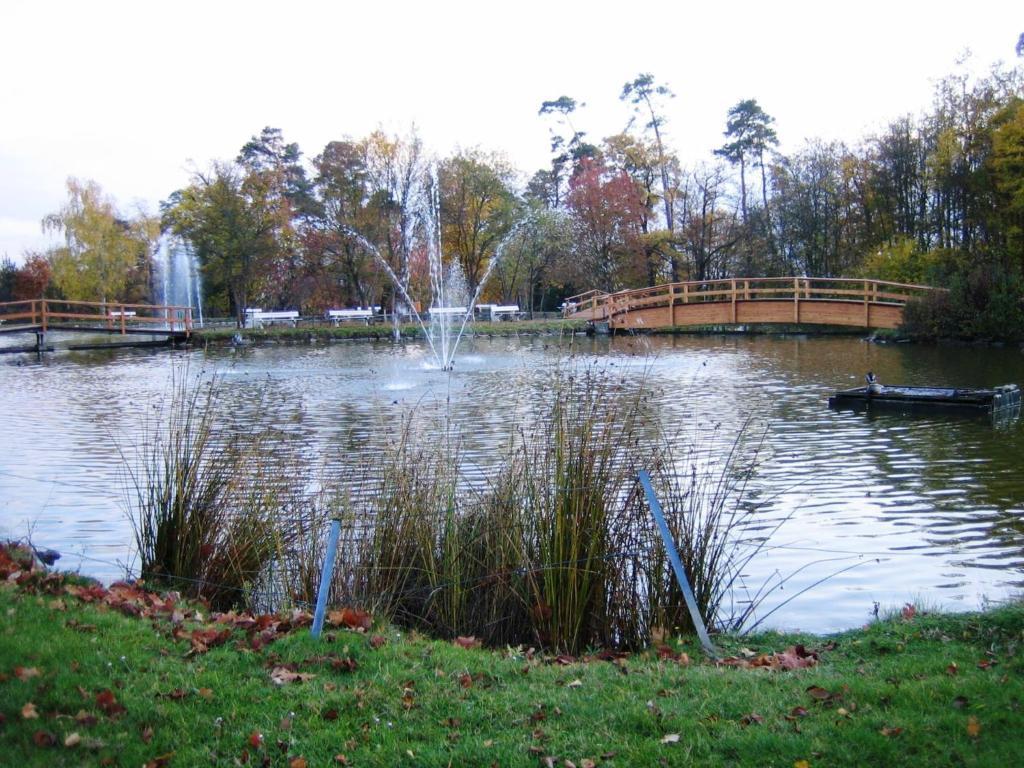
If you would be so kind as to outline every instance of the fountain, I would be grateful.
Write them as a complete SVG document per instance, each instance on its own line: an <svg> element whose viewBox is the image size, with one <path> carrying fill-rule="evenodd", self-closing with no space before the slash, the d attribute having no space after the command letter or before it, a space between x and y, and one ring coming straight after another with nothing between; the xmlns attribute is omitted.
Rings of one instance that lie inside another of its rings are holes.
<svg viewBox="0 0 1024 768"><path fill-rule="evenodd" d="M518 224L514 226L498 246L474 292L470 297L464 274L456 260L446 267L442 257L440 221L439 185L435 169L415 181L406 200L411 223L402 230L403 249L406 254L413 254L418 247L424 249L428 259L431 295L426 321L417 309L418 304L409 294L406 286L377 248L360 233L350 230L350 235L372 254L391 280L423 332L436 365L443 371L453 370L455 353L484 286L500 258L504 245L518 229ZM397 311L394 325L396 336L398 332Z"/></svg>
<svg viewBox="0 0 1024 768"><path fill-rule="evenodd" d="M203 325L202 306L202 287L200 270L194 251L186 241L171 235L164 235L160 239L154 258L153 287L154 302L165 305L194 308L193 321L199 327Z"/></svg>

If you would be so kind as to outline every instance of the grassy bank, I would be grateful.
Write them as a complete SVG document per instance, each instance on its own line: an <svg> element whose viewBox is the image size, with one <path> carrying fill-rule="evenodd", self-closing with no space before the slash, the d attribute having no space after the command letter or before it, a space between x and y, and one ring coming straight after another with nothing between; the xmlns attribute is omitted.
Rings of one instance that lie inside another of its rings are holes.
<svg viewBox="0 0 1024 768"><path fill-rule="evenodd" d="M238 329L230 327L199 329L194 332L195 343L230 343L238 333L246 340L252 342L290 342L358 340L390 340L393 336L393 327L389 324L362 325L358 324L340 324L336 326L324 325L291 327L287 326L269 326L257 329ZM542 335L581 332L585 330L586 322L577 320L528 320L513 322L474 322L467 325L465 334L487 336ZM417 324L402 324L399 329L403 338L413 339L422 337L422 328Z"/></svg>
<svg viewBox="0 0 1024 768"><path fill-rule="evenodd" d="M443 765L557 766L722 765L793 766L903 765L1014 765L1024 751L1021 717L1024 611L1020 604L982 614L901 616L828 639L769 634L751 638L717 638L722 649L740 660L750 652L779 652L800 642L821 652L817 664L794 670L716 665L702 660L696 648L670 640L658 649L630 656L544 657L521 648L490 652L377 627L365 633L332 626L319 642L310 637L303 613L282 619L211 616L206 609L129 589L83 590L60 578L39 574L0 584L0 743L6 764L27 766L112 765L438 766Z"/></svg>

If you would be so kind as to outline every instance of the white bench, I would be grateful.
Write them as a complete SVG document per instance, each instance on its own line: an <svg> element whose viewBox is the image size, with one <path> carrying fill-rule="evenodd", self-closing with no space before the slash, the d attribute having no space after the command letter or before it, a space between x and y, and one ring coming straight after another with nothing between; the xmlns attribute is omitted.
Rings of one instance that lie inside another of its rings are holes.
<svg viewBox="0 0 1024 768"><path fill-rule="evenodd" d="M258 328L265 324L272 324L278 322L287 322L294 328L300 315L298 311L274 311L266 312L257 308L252 309L246 309L246 327Z"/></svg>
<svg viewBox="0 0 1024 768"><path fill-rule="evenodd" d="M430 315L445 316L465 316L467 313L467 307L464 306L460 307L432 307L428 310Z"/></svg>
<svg viewBox="0 0 1024 768"><path fill-rule="evenodd" d="M328 310L326 314L327 319L331 321L333 325L337 325L341 322L348 321L362 321L362 323L368 325L375 313L374 308L360 308L353 309Z"/></svg>
<svg viewBox="0 0 1024 768"><path fill-rule="evenodd" d="M492 320L513 319L517 319L521 317L522 313L518 305L492 305L490 309L490 316Z"/></svg>

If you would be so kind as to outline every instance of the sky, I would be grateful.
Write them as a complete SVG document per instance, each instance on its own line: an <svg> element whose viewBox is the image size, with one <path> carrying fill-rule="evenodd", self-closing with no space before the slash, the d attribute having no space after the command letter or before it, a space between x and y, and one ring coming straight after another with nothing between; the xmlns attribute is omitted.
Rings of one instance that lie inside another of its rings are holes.
<svg viewBox="0 0 1024 768"><path fill-rule="evenodd" d="M782 151L794 151L810 138L856 142L904 114L918 115L929 107L935 83L961 66L982 74L998 61L1018 65L1013 48L1024 29L1024 3L1009 0L809 2L727 0L718 3L531 0L503 3L434 0L374 2L187 0L157 3L150 0L0 0L0 253L19 262L26 250L46 248L53 238L42 234L39 222L65 202L67 177L96 180L127 215L141 208L156 213L159 202L215 160L233 159L246 140L272 125L312 159L331 140L363 137L377 128L404 135L414 128L438 157L462 147L502 152L527 177L548 163L550 118L537 116L541 102L568 95L583 103L573 122L592 142L625 129L632 112L618 97L625 83L648 71L677 95L665 104L667 142L686 163L706 160L721 143L727 110L741 100L754 97L775 120Z"/></svg>

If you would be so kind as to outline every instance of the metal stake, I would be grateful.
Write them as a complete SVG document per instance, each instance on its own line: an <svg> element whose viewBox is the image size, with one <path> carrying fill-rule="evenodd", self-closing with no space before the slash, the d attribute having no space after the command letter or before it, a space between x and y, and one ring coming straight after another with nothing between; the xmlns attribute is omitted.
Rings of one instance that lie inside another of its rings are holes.
<svg viewBox="0 0 1024 768"><path fill-rule="evenodd" d="M718 658L719 654L709 638L704 622L675 545L673 538L666 521L660 504L654 492L649 474L646 470L640 470L637 476L643 487L653 516L657 524L678 582L680 586L700 642L706 653L713 658Z"/></svg>
<svg viewBox="0 0 1024 768"><path fill-rule="evenodd" d="M319 637L323 626L325 610L334 567L341 524L341 520L333 519L331 526L326 553L320 581L311 634L315 638Z"/></svg>

